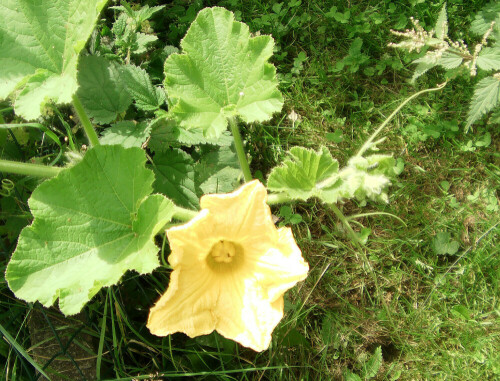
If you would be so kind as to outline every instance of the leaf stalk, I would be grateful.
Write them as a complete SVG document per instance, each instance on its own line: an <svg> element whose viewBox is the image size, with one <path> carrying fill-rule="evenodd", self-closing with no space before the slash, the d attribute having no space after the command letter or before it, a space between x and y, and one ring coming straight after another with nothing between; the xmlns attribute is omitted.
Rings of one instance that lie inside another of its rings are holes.
<svg viewBox="0 0 500 381"><path fill-rule="evenodd" d="M95 146L100 144L98 136L94 129L92 124L87 114L86 113L80 100L75 93L72 97L73 105L78 116L82 124L86 134L88 136L91 146Z"/></svg>
<svg viewBox="0 0 500 381"><path fill-rule="evenodd" d="M175 206L173 218L182 221L186 222L194 218L198 213L198 211L196 211L184 208L177 206Z"/></svg>
<svg viewBox="0 0 500 381"><path fill-rule="evenodd" d="M0 172L5 172L23 175L31 176L48 178L53 177L65 169L61 167L48 166L37 164L25 163L0 159Z"/></svg>
<svg viewBox="0 0 500 381"><path fill-rule="evenodd" d="M245 182L250 182L253 178L249 166L248 162L244 148L241 136L235 117L231 117L233 118L229 118L229 122L234 141L237 155L240 165L244 175Z"/></svg>
<svg viewBox="0 0 500 381"><path fill-rule="evenodd" d="M363 145L360 149L356 155L356 157L361 157L365 152L371 148L372 144L376 137L386 126L398 113L404 106L412 100L424 93L436 91L440 90L446 86L447 82L441 84L434 88L429 89L425 89L418 92L409 97L405 100L387 117L373 134L369 138Z"/></svg>
<svg viewBox="0 0 500 381"><path fill-rule="evenodd" d="M267 204L269 205L273 205L285 203L292 201L292 200L286 192L282 192L280 193L276 193L268 194L267 199Z"/></svg>

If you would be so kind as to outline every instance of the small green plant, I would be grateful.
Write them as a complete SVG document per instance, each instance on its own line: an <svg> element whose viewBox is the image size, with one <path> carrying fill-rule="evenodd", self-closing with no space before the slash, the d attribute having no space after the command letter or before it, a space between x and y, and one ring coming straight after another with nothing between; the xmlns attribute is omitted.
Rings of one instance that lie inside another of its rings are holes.
<svg viewBox="0 0 500 381"><path fill-rule="evenodd" d="M482 116L495 109L500 103L500 5L496 2L492 2L477 14L471 28L473 34L482 36L482 40L472 48L468 47L463 40L453 40L449 35L446 4L442 8L434 28L430 31L426 31L420 24L418 20L412 18L413 29L408 29L404 32L392 31L395 35L404 38L400 43L390 43L389 46L405 50L409 52L425 50L425 55L413 61L417 65L411 81L414 81L432 68L439 66L445 69L449 78L466 73L472 77L476 76L479 70L490 74L477 82L471 102L465 128L466 133L471 125L479 120Z"/></svg>
<svg viewBox="0 0 500 381"><path fill-rule="evenodd" d="M373 354L364 362L362 363L361 370L361 376L348 370L344 370L344 379L347 381L367 381L376 377L383 362L382 355L382 351L380 346L375 349Z"/></svg>
<svg viewBox="0 0 500 381"><path fill-rule="evenodd" d="M113 39L105 41L102 45L106 48L109 53L115 50L117 55L124 59L126 63L130 63L131 55L139 55L147 52L158 39L148 21L154 14L162 10L165 6L160 6L150 7L146 5L135 10L126 1L122 1L120 6L112 6L111 9L117 10L119 14L111 29Z"/></svg>

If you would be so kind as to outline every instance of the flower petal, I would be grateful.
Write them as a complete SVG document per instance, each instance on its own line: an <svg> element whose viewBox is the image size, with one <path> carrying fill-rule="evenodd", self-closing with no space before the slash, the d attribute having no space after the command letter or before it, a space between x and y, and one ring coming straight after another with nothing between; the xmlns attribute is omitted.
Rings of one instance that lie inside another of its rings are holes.
<svg viewBox="0 0 500 381"><path fill-rule="evenodd" d="M176 270L172 272L168 289L153 308L151 308L147 325L153 335L164 336L177 332L183 332L192 337L207 334L214 331L217 319L213 313L213 309L217 302L219 294L219 284L209 271L200 271L196 267L183 270Z"/></svg>
<svg viewBox="0 0 500 381"><path fill-rule="evenodd" d="M167 234L172 254L168 258L170 265L174 268L181 266L189 267L196 266L203 261L208 253L210 248L214 242L211 223L207 223L207 219L211 219L207 210L202 210L199 214L190 221L188 223L168 229Z"/></svg>
<svg viewBox="0 0 500 381"><path fill-rule="evenodd" d="M271 302L280 297L289 289L293 287L296 283L305 279L309 270L309 265L303 259L301 252L296 243L290 228L279 228L278 233L279 239L275 246L270 248L264 252L251 252L249 244L246 249L247 262L252 263L254 275L259 281L262 287L267 290L267 297Z"/></svg>
<svg viewBox="0 0 500 381"><path fill-rule="evenodd" d="M220 334L256 351L263 351L269 347L272 332L283 316L283 297L272 303L266 298L264 290L253 279L242 280L228 278L226 278L221 291L217 305L216 314L219 320L216 325L216 329Z"/></svg>
<svg viewBox="0 0 500 381"><path fill-rule="evenodd" d="M254 240L270 236L275 239L276 235L276 230L273 223L270 209L266 202L267 198L267 190L258 180L256 180L246 183L237 190L228 194L221 194L205 195L201 197L200 202L201 209L208 209L213 221L214 225L224 232L224 234L236 241L250 237Z"/></svg>
<svg viewBox="0 0 500 381"><path fill-rule="evenodd" d="M199 202L203 210L189 223L169 229L167 234L172 252L168 259L174 269L167 292L151 310L148 325L152 333L161 336L181 331L192 337L209 333L215 329L221 334L257 351L266 350L270 344L272 332L283 316L283 294L306 276L309 266L304 260L289 228L276 229L271 216L270 207L266 204L267 194L266 188L257 180L245 184L234 192L224 195L204 195Z"/></svg>

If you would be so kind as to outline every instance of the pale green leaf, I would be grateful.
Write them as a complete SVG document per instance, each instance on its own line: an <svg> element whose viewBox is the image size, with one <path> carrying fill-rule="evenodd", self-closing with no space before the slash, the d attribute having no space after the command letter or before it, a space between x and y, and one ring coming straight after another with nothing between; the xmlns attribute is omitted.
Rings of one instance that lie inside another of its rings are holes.
<svg viewBox="0 0 500 381"><path fill-rule="evenodd" d="M348 161L348 165L339 172L340 184L336 190L336 197L340 199L344 198L348 199L355 198L360 201L364 201L367 198L376 201L388 202L388 197L384 190L391 183L387 176L394 174L395 161L391 156L385 155L372 155L368 158L360 157L353 157Z"/></svg>
<svg viewBox="0 0 500 381"><path fill-rule="evenodd" d="M133 53L136 54L140 54L144 53L149 49L150 49L152 43L156 42L159 38L154 35L141 33L136 33L136 42L137 46Z"/></svg>
<svg viewBox="0 0 500 381"><path fill-rule="evenodd" d="M500 24L500 3L497 1L492 1L482 8L480 12L476 15L474 20L471 24L470 31L475 34L481 36L485 34L487 30L491 27L491 23L495 21L495 26L496 30L499 30ZM496 34L494 33L489 37L491 38Z"/></svg>
<svg viewBox="0 0 500 381"><path fill-rule="evenodd" d="M178 122L165 118L159 118L151 121L151 138L149 142L149 147L156 152L162 152L173 146L183 145L184 146L191 146L201 144L209 144L223 146L229 146L232 142L232 137L228 132L224 132L221 136L212 138L204 136L203 131L199 129L191 129L187 130L179 126Z"/></svg>
<svg viewBox="0 0 500 381"><path fill-rule="evenodd" d="M155 13L161 10L165 7L165 5L149 7L148 5L145 5L136 11L136 18L139 23L141 23L147 20L152 17Z"/></svg>
<svg viewBox="0 0 500 381"><path fill-rule="evenodd" d="M113 6L109 8L114 9L124 12L128 16L134 19L139 25L145 21L152 17L153 14L159 11L165 7L165 5L159 6L154 6L150 8L148 5L144 5L144 6L137 10L132 9L130 6L126 6L120 5L122 6Z"/></svg>
<svg viewBox="0 0 500 381"><path fill-rule="evenodd" d="M440 13L437 20L435 28L436 37L441 40L443 40L447 37L448 31L448 25L446 7L446 2L441 9Z"/></svg>
<svg viewBox="0 0 500 381"><path fill-rule="evenodd" d="M125 32L127 27L127 22L128 18L126 14L120 14L119 16L113 24L112 29L113 34L117 37L121 37ZM115 7L111 7L109 8L113 8Z"/></svg>
<svg viewBox="0 0 500 381"><path fill-rule="evenodd" d="M145 111L155 111L163 105L166 99L165 92L161 89L153 86L150 78L148 74L145 70L133 65L127 65L121 67L122 78L126 86L128 93L131 95L135 102L136 107Z"/></svg>
<svg viewBox="0 0 500 381"><path fill-rule="evenodd" d="M197 208L199 205L199 198L197 194L195 182L194 162L190 155L179 149L170 149L166 151L155 155L152 167L155 173L156 179L154 183L154 187L155 191L166 195L178 205L190 208Z"/></svg>
<svg viewBox="0 0 500 381"><path fill-rule="evenodd" d="M130 105L132 100L129 94L126 90L124 82L121 77L120 71L117 64L110 62L103 57L93 56L85 56L80 59L78 75L78 81L80 85L77 94L85 110L92 119L98 123L109 123L116 119L118 114L127 110Z"/></svg>
<svg viewBox="0 0 500 381"><path fill-rule="evenodd" d="M500 90L500 80L492 76L483 79L476 84L470 107L465 128L466 132L472 124L478 120L485 114L490 111L499 104Z"/></svg>
<svg viewBox="0 0 500 381"><path fill-rule="evenodd" d="M364 379L368 379L372 378L376 376L382 364L383 359L382 358L382 351L380 346L378 347L377 347L375 351L369 359L364 365Z"/></svg>
<svg viewBox="0 0 500 381"><path fill-rule="evenodd" d="M49 99L57 103L69 103L77 88L77 69L78 55L85 45L106 2L105 0L89 0L85 1L73 0L3 0L0 9L0 18L2 25L0 29L0 99L7 98L17 87L23 90L15 95L15 112L27 120L33 120L41 115L41 108Z"/></svg>
<svg viewBox="0 0 500 381"><path fill-rule="evenodd" d="M109 128L104 131L103 135L100 139L101 144L111 145L118 144L126 148L135 147L141 147L143 143L147 140L150 134L150 127L145 122L135 123L132 121L121 121L114 124Z"/></svg>
<svg viewBox="0 0 500 381"><path fill-rule="evenodd" d="M220 147L208 146L202 148L202 153L195 168L195 180L202 194L217 193L225 193L230 192L237 187L242 174L238 159L233 147L227 146Z"/></svg>
<svg viewBox="0 0 500 381"><path fill-rule="evenodd" d="M344 378L345 381L362 381L362 380L357 374L353 373L348 370L345 370L343 374Z"/></svg>
<svg viewBox="0 0 500 381"><path fill-rule="evenodd" d="M283 103L282 97L277 87L276 68L267 61L272 56L274 43L270 36L250 37L248 25L235 21L232 13L222 8L215 7L202 10L192 24L181 44L183 54L171 54L165 62L165 89L174 102L171 112L180 122L182 127L200 129L204 131L205 136L212 138L220 136L227 126L228 118L238 116L246 123L268 121L272 114L281 110Z"/></svg>
<svg viewBox="0 0 500 381"><path fill-rule="evenodd" d="M433 241L433 247L436 254L441 255L452 255L456 254L459 249L459 243L456 241L451 239L450 233L446 232L440 232L436 234L436 235Z"/></svg>
<svg viewBox="0 0 500 381"><path fill-rule="evenodd" d="M326 202L336 202L337 198L330 193L338 187L338 164L337 160L333 159L327 148L323 147L316 152L312 150L301 147L293 147L289 153L289 158L285 159L282 165L273 169L270 174L268 180L268 189L277 192L285 192L293 199L297 199L306 200L312 197L316 197Z"/></svg>
<svg viewBox="0 0 500 381"><path fill-rule="evenodd" d="M413 63L417 63L414 73L412 77L411 82L413 83L421 76L434 67L438 64L432 60L428 59L429 60L423 60L421 59L425 57L425 56L420 59L418 59L423 61L416 62L417 60Z"/></svg>
<svg viewBox="0 0 500 381"><path fill-rule="evenodd" d="M448 52L450 51L446 51L442 53L442 54L437 62L437 63L445 69L453 69L461 65L463 61L463 58L455 54Z"/></svg>
<svg viewBox="0 0 500 381"><path fill-rule="evenodd" d="M500 70L500 46L490 48L489 47L482 49L477 59L477 65L480 69L487 70Z"/></svg>
<svg viewBox="0 0 500 381"><path fill-rule="evenodd" d="M156 232L173 217L173 203L160 195L147 196L152 192L153 173L144 167L146 159L144 152L138 148L126 149L120 146L99 145L89 150L82 161L53 178L42 183L33 193L28 203L34 218L33 224L22 231L17 247L7 268L6 277L9 286L16 296L29 302L39 301L45 306L51 306L58 298L61 311L66 315L75 314L102 288L116 284L126 271L134 270L142 274L150 272L159 265L157 254L158 250L152 239Z"/></svg>

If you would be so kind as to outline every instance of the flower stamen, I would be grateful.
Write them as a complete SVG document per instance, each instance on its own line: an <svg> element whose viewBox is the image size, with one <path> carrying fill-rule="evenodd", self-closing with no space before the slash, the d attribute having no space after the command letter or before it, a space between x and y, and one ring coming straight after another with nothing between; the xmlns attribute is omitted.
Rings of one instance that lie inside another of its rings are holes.
<svg viewBox="0 0 500 381"><path fill-rule="evenodd" d="M222 240L218 240L212 247L207 258L207 263L212 270L219 272L230 269L233 269L241 263L243 259L243 250L242 246L234 242L230 241Z"/></svg>

